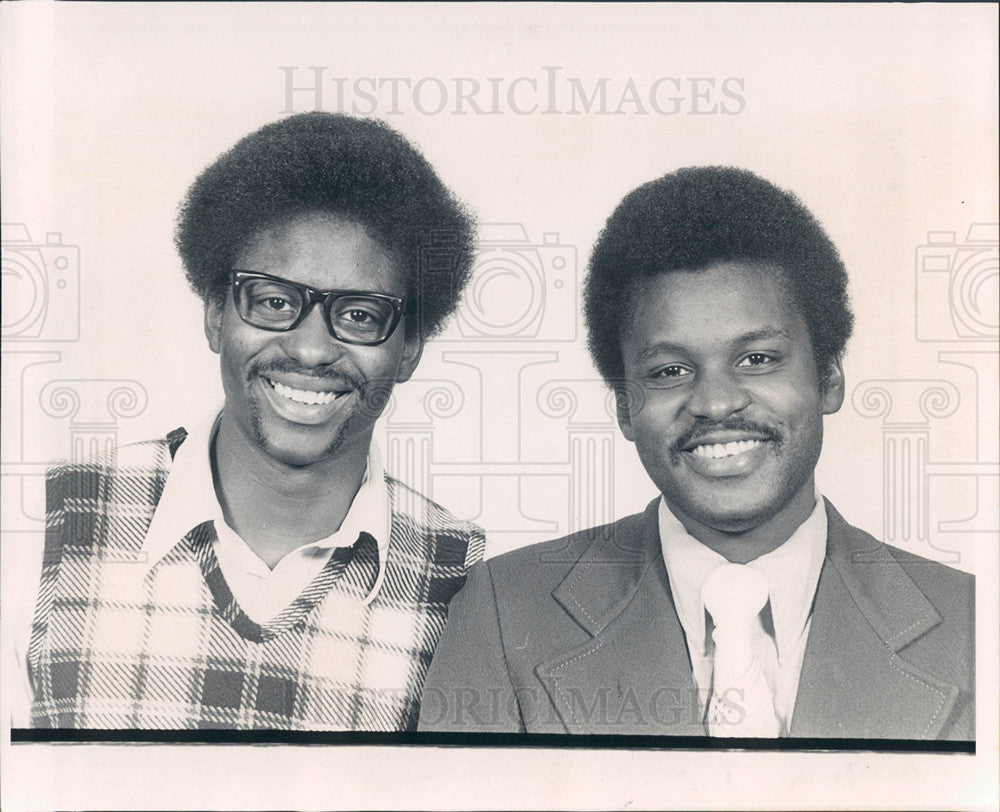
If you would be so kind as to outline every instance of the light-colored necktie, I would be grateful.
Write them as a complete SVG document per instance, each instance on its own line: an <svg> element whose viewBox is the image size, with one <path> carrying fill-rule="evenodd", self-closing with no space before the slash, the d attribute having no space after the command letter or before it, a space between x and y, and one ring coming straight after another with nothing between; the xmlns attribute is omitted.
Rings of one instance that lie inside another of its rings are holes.
<svg viewBox="0 0 1000 812"><path fill-rule="evenodd" d="M713 641L715 645L713 671L713 685L707 716L709 735L717 737L778 737L780 728L769 689L761 664L753 651L752 642L755 620L768 600L769 592L765 577L761 572L747 565L725 564L716 569L706 580L702 588L702 600L714 623Z"/></svg>

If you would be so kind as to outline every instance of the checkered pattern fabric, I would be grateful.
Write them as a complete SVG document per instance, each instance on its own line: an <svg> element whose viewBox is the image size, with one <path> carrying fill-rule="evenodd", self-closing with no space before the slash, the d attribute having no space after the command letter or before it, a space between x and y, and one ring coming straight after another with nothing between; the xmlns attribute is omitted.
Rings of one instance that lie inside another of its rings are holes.
<svg viewBox="0 0 1000 812"><path fill-rule="evenodd" d="M180 430L161 440L119 448L115 459L60 465L47 478L47 521L45 558L28 659L35 694L31 724L36 727L134 729L202 728L387 731L416 729L421 688L436 644L445 623L449 600L464 582L467 569L484 555L483 530L450 514L400 482L386 477L393 520L384 583L373 601L363 604L378 575L378 549L375 540L363 532L352 548L340 548L300 596L268 624L258 625L243 613L224 580L213 550L215 527L210 521L193 528L144 578L140 549L184 431Z"/></svg>

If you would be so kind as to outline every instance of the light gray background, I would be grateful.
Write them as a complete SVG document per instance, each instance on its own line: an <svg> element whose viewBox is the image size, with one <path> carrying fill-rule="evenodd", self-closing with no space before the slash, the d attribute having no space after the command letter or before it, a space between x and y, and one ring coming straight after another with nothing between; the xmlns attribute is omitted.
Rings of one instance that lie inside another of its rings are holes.
<svg viewBox="0 0 1000 812"><path fill-rule="evenodd" d="M584 347L578 290L592 242L613 207L632 187L684 165L722 163L746 167L795 192L825 225L847 264L858 323L845 360L849 399L828 425L818 484L850 521L899 546L978 574L981 655L979 756L970 757L376 749L4 747L4 781L9 808L169 804L173 806L639 806L746 804L777 806L982 805L996 797L997 317L996 8L991 6L467 5L7 5L2 13L3 213L4 231L3 588L19 588L18 550L38 536L44 509L40 484L45 461L112 442L146 439L200 419L222 400L216 360L204 342L199 301L187 290L171 240L177 204L196 173L248 131L289 112L315 108L313 82L320 76L323 109L375 114L409 136L485 224L476 278L460 321L426 349L414 381L398 389L378 432L391 471L487 529L490 555L639 510L656 494L615 424ZM456 81L473 94L482 113L456 99Z"/></svg>

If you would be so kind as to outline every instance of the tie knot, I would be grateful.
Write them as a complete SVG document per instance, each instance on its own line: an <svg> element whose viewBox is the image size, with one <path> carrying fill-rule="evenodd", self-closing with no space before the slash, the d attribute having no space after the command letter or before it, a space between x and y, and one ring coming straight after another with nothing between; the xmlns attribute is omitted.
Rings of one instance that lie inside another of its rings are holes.
<svg viewBox="0 0 1000 812"><path fill-rule="evenodd" d="M758 570L750 566L727 563L714 570L704 583L702 589L702 601L711 616L716 627L723 627L732 624L749 625L768 600L769 590L765 576Z"/></svg>

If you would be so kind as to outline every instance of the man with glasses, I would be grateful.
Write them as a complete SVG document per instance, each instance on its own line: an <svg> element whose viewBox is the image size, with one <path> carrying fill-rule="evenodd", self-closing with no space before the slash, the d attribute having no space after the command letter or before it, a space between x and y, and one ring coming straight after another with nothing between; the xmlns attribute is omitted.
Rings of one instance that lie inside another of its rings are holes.
<svg viewBox="0 0 1000 812"><path fill-rule="evenodd" d="M407 730L415 728L422 684L452 596L484 549L483 532L385 474L372 429L395 384L412 376L425 341L454 309L471 267L474 223L424 159L403 137L381 123L311 112L270 124L243 139L199 175L183 202L175 238L189 281L204 302L206 337L219 358L226 403L201 427L118 450L116 458L57 466L48 476L46 548L27 661L33 699L29 715L14 726L109 728L190 728ZM420 265L430 238L448 248L444 271L438 249L433 274Z"/></svg>

